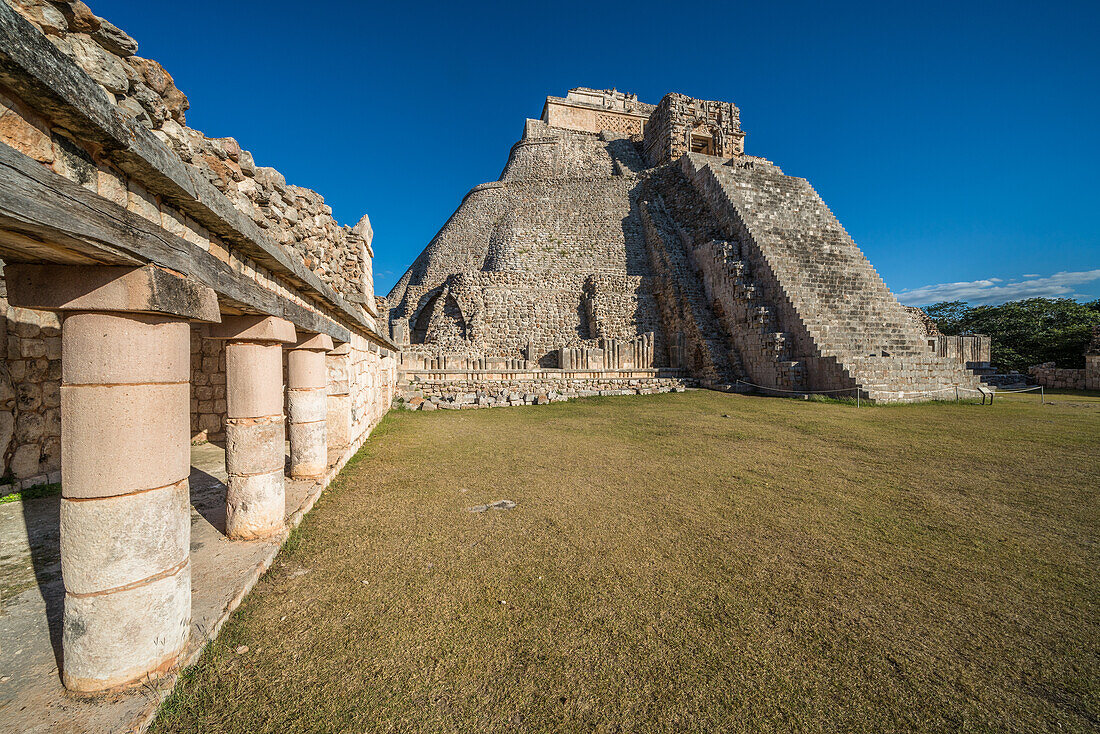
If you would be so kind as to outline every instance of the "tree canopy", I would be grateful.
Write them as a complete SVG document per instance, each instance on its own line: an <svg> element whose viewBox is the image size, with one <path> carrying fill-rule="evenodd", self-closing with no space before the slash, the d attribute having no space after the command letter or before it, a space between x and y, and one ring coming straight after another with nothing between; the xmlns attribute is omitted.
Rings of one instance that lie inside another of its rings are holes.
<svg viewBox="0 0 1100 734"><path fill-rule="evenodd" d="M936 323L939 330L946 335L983 334L991 337L991 366L1003 371L1016 370L1024 373L1031 365L1054 361L1061 368L1080 368L1084 367L1084 353L1091 339L1092 327L1100 323L1100 300L1084 303L1070 299L1030 298L992 306L969 306L963 301L947 301L928 306L923 309Z"/></svg>

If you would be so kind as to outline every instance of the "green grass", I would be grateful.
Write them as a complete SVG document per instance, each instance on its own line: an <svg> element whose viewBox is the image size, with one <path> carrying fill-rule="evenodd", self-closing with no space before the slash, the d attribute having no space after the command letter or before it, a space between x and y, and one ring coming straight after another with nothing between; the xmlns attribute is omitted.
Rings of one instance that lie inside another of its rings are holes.
<svg viewBox="0 0 1100 734"><path fill-rule="evenodd" d="M1066 395L1043 407L1033 394L1000 398L994 406L942 404L881 408L698 392L676 395L592 399L539 407L426 413L392 412L303 523L294 539L162 708L153 732L670 732L1097 731L1100 712L1100 399ZM468 507L510 498L516 509L470 514Z"/></svg>
<svg viewBox="0 0 1100 734"><path fill-rule="evenodd" d="M0 504L5 504L18 501L28 500L60 493L61 489L61 483L48 483L36 485L0 496Z"/></svg>

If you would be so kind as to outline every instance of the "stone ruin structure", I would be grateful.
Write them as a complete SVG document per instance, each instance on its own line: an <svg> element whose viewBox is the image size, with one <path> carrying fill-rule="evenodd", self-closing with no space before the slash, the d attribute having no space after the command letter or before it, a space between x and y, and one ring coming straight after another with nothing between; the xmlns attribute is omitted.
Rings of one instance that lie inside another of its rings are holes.
<svg viewBox="0 0 1100 734"><path fill-rule="evenodd" d="M1032 366L1027 370L1032 380L1037 384L1054 389L1100 390L1100 325L1092 327L1092 336L1084 355L1085 368L1059 368L1053 361Z"/></svg>
<svg viewBox="0 0 1100 734"><path fill-rule="evenodd" d="M136 41L78 1L10 0L0 4L0 250L6 358L0 362L0 442L5 490L61 480L60 549L65 596L61 646L63 684L75 692L101 692L155 676L174 667L191 631L190 444L194 438L224 441L226 467L225 534L243 542L284 533L286 475L323 484L359 446L391 404L396 374L395 348L379 322L371 272L372 232L366 216L353 228L339 226L319 194L287 183L275 169L261 166L231 138L211 139L186 125L187 100L158 62L138 56ZM290 463L284 467L284 438L289 439Z"/></svg>
<svg viewBox="0 0 1100 734"><path fill-rule="evenodd" d="M385 317L400 352L400 393L423 408L526 403L601 392L645 392L692 384L736 390L751 385L779 391L831 391L878 401L908 401L937 398L956 387L976 389L979 379L969 368L989 363L986 337L941 337L899 303L807 180L787 175L769 160L746 154L738 107L669 93L655 107L619 91L576 88L562 98L548 96L541 119L528 119L498 181L476 185L384 300Z"/></svg>

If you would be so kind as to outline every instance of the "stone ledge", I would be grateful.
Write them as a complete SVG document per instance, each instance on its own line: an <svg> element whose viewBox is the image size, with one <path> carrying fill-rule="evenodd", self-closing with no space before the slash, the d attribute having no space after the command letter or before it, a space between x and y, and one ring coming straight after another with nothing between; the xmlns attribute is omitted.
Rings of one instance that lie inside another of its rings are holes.
<svg viewBox="0 0 1100 734"><path fill-rule="evenodd" d="M104 266L48 265L11 263L4 267L9 302L15 306L43 310L72 311L76 310L166 314L199 321L218 322L220 318L217 296L212 289L191 280L150 265L136 268Z"/></svg>

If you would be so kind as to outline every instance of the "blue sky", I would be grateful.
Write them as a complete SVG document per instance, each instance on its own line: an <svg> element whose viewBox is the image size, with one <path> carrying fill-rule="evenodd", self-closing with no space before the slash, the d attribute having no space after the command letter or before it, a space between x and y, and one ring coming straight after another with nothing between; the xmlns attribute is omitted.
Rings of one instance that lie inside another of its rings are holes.
<svg viewBox="0 0 1100 734"><path fill-rule="evenodd" d="M433 3L190 1L186 5L132 0L90 0L91 7L139 40L139 55L161 60L191 101L188 123L211 136L234 136L261 164L277 167L291 183L319 190L345 225L368 213L374 227L376 290L386 293L474 185L496 179L527 117L538 117L546 94L563 95L570 86L616 87L655 104L666 91L735 102L741 109L747 152L771 159L788 173L809 179L902 302L919 304L949 298L992 303L1031 295L1100 296L1100 2L754 3Z"/></svg>

